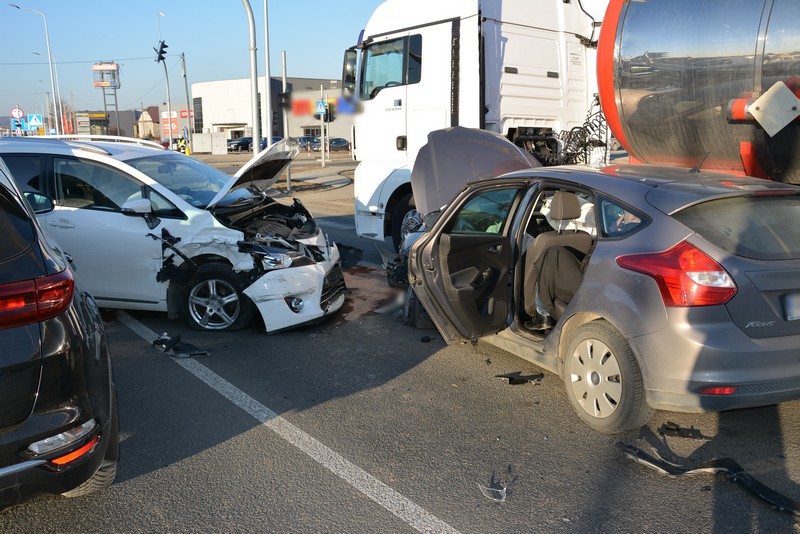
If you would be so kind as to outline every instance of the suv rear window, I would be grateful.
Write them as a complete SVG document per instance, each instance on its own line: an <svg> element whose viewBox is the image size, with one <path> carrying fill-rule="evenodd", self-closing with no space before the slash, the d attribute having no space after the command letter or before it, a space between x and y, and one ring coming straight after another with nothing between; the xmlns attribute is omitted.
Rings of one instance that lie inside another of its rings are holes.
<svg viewBox="0 0 800 534"><path fill-rule="evenodd" d="M23 210L6 189L0 186L0 233L3 237L0 241L0 263L4 262L21 254L31 247L35 239L34 229L27 213Z"/></svg>
<svg viewBox="0 0 800 534"><path fill-rule="evenodd" d="M692 206L677 213L673 217L713 244L727 252L738 256L760 260L780 260L800 258L800 194L769 194L717 199Z"/></svg>

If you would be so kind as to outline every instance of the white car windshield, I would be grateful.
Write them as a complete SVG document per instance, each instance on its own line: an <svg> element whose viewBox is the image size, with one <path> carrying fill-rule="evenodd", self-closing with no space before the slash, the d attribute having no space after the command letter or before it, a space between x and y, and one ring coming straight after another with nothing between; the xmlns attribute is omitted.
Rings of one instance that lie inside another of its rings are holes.
<svg viewBox="0 0 800 534"><path fill-rule="evenodd" d="M193 206L200 208L205 208L217 194L232 178L219 170L189 157L175 153L166 153L126 161L127 164L142 172L180 197Z"/></svg>

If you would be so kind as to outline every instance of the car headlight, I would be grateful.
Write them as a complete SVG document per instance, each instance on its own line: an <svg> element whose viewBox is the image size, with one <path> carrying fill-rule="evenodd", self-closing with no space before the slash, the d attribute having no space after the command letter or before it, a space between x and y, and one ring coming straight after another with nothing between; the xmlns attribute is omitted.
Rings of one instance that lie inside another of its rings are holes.
<svg viewBox="0 0 800 534"><path fill-rule="evenodd" d="M294 259L287 254L281 253L266 253L261 258L262 265L265 270L283 269L290 267Z"/></svg>

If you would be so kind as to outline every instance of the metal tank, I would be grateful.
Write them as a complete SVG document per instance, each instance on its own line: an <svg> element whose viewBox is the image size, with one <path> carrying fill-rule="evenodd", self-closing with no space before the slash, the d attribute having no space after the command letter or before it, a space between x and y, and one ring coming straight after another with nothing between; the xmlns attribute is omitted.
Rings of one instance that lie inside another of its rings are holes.
<svg viewBox="0 0 800 534"><path fill-rule="evenodd" d="M598 74L603 110L613 134L635 159L645 163L675 165L723 170L800 184L800 8L799 0L611 0L603 23L598 52Z"/></svg>

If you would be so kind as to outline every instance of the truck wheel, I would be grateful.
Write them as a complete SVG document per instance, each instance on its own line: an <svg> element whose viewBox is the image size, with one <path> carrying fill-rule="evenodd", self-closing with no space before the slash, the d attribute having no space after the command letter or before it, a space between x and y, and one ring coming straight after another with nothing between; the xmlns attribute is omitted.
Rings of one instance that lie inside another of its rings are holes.
<svg viewBox="0 0 800 534"><path fill-rule="evenodd" d="M109 427L109 435L103 438L111 440L106 451L105 456L100 466L93 476L73 490L62 493L62 496L69 498L79 497L96 492L111 486L116 476L119 453L119 444L118 413L116 399L116 394L112 392L112 406L111 423Z"/></svg>
<svg viewBox="0 0 800 534"><path fill-rule="evenodd" d="M200 266L196 274L183 289L181 296L181 315L188 327L194 330L239 330L248 326L253 316L253 303L243 292L243 282L229 266L217 262Z"/></svg>
<svg viewBox="0 0 800 534"><path fill-rule="evenodd" d="M652 417L653 409L646 403L642 375L634 354L621 334L605 321L599 320L582 325L572 337L568 345L564 365L564 380L567 396L574 410L581 419L597 431L609 434L622 433L640 428Z"/></svg>
<svg viewBox="0 0 800 534"><path fill-rule="evenodd" d="M407 194L399 201L392 211L391 218L391 234L395 251L399 251L399 247L402 240L402 225L405 215L409 212L415 209L415 203L412 194Z"/></svg>

